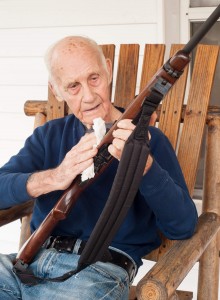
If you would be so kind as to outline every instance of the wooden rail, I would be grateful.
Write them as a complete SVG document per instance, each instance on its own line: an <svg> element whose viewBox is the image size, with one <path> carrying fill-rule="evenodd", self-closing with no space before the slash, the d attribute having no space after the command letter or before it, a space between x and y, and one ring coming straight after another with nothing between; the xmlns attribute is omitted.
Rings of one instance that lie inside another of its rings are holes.
<svg viewBox="0 0 220 300"><path fill-rule="evenodd" d="M2 226L14 221L23 217L31 213L33 209L34 201L32 200L29 201L22 204L17 205L7 209L1 210L0 211L0 226Z"/></svg>

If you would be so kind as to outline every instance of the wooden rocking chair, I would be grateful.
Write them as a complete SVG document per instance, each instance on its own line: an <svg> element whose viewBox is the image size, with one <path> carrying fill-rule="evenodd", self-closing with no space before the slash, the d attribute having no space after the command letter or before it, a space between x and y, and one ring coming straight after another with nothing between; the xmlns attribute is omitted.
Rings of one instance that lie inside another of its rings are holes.
<svg viewBox="0 0 220 300"><path fill-rule="evenodd" d="M172 241L164 238L162 245L145 258L158 261L138 284L137 288L131 287L130 299L152 300L181 299L192 299L192 292L175 291L179 285L197 261L199 262L198 300L218 300L219 256L218 233L220 226L220 191L220 143L220 107L209 107L209 102L216 65L218 57L219 46L198 45L196 53L196 57L189 86L187 105L183 104L186 90L187 70L164 100L158 111L158 126L169 138L176 152L191 195L193 194L196 178L196 174L205 127L208 128L206 143L206 156L204 181L203 212L199 219L198 227L195 234L190 240ZM114 104L125 108L134 97L137 92L136 84L138 71L139 45L135 44L120 45L119 59L115 86L113 85L115 91ZM24 109L27 116L35 116L35 127L41 125L48 120L64 116L69 113L65 104L57 101L49 89L47 101L26 101ZM140 91L161 66L164 61L165 45L146 45L143 59L140 86ZM20 247L30 234L29 223L33 205L32 201L0 212L0 226L22 217L22 223ZM111 59L114 65L115 45L102 45L104 54ZM181 45L172 45L171 50L171 55L183 47Z"/></svg>

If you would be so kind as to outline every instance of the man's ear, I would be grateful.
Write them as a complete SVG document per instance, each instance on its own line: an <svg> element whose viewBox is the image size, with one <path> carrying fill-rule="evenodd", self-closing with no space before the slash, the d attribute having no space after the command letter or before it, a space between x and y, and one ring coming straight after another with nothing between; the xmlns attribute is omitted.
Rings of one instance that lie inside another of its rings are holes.
<svg viewBox="0 0 220 300"><path fill-rule="evenodd" d="M108 57L106 60L107 69L109 77L109 85L111 83L112 79L112 63L110 59Z"/></svg>
<svg viewBox="0 0 220 300"><path fill-rule="evenodd" d="M53 84L49 81L48 84L49 87L56 99L60 102L61 102L63 101L64 100L59 97L61 96L58 96L56 89L55 89Z"/></svg>

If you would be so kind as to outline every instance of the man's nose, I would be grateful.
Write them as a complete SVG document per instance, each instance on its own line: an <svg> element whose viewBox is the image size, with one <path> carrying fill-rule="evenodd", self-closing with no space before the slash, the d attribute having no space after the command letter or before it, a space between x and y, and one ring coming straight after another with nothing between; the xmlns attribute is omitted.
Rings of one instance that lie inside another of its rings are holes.
<svg viewBox="0 0 220 300"><path fill-rule="evenodd" d="M91 87L87 85L86 84L83 88L83 101L86 102L90 102L94 100L94 95L93 91Z"/></svg>

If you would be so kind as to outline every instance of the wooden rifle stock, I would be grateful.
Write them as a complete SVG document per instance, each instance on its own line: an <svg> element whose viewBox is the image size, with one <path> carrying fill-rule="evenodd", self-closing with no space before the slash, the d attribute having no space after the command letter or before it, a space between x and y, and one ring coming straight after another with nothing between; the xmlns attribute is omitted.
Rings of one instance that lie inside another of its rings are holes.
<svg viewBox="0 0 220 300"><path fill-rule="evenodd" d="M108 166L112 162L112 157L108 153L108 159L101 164L96 172L95 177L85 182L81 182L81 178L79 174L58 201L54 208L52 209L44 220L27 241L20 250L15 261L19 260L25 264L29 264L50 235L59 221L65 219L77 200L82 191L96 179ZM168 86L163 93L164 96L177 80L185 67L190 62L189 54L181 50L180 50L162 66L136 98L131 102L125 111L117 121L113 125L104 137L98 146L98 152L97 157L102 152L103 148L107 149L108 145L112 142L113 138L112 133L117 127L118 122L123 119L134 119L141 110L142 104L146 97L150 95L151 89L159 84L163 86Z"/></svg>

